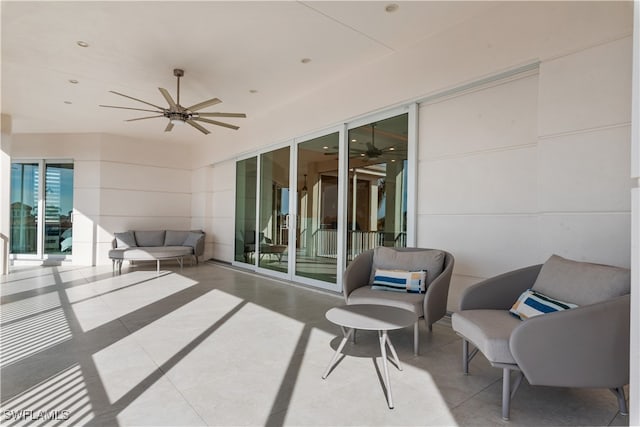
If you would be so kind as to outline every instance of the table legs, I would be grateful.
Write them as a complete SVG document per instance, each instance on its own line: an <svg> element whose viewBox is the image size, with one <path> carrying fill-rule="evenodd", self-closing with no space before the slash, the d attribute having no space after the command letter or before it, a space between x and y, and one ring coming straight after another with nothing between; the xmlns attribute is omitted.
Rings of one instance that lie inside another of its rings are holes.
<svg viewBox="0 0 640 427"><path fill-rule="evenodd" d="M331 370L335 364L341 353L349 337L354 333L354 329L348 329L347 333L345 334L332 359L330 363L322 377L324 380L328 376ZM344 333L344 328L343 331Z"/></svg>
<svg viewBox="0 0 640 427"><path fill-rule="evenodd" d="M392 359L395 363L398 369L402 371L402 367L395 349L389 338L387 331L383 331L378 331L384 377L383 378L389 408L392 409L394 408L392 397L388 368L386 347L388 346L391 353ZM350 329L342 328L343 334L344 336L335 352L333 357L322 377L322 379L326 379L332 369L337 361L348 339L355 334L355 329Z"/></svg>

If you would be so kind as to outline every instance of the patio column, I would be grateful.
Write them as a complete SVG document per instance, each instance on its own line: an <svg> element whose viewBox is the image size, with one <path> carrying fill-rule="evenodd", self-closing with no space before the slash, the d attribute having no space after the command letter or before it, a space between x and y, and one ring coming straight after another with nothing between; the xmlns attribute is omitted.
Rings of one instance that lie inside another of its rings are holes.
<svg viewBox="0 0 640 427"><path fill-rule="evenodd" d="M2 113L1 118L0 155L0 274L4 275L8 273L9 239L10 231L10 188L11 166L11 116Z"/></svg>

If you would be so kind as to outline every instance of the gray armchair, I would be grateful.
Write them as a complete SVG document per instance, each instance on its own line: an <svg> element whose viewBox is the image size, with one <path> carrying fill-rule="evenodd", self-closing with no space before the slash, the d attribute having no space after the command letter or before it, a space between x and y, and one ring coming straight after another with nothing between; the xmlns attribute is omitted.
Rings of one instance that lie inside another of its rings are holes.
<svg viewBox="0 0 640 427"><path fill-rule="evenodd" d="M343 285L343 295L347 304L373 304L388 305L403 308L414 312L419 317L414 326L414 354L419 354L419 321L422 317L431 332L432 324L442 318L446 313L448 294L454 263L454 257L448 252L434 249L414 248L392 248L381 247L361 253L349 265L344 274ZM427 270L427 284L426 293L421 294L392 292L371 289L371 285L376 268L411 270Z"/></svg>
<svg viewBox="0 0 640 427"><path fill-rule="evenodd" d="M510 402L524 376L531 385L573 387L608 388L616 395L621 413L627 414L626 400L623 387L629 383L630 285L630 271L622 268L569 260L553 255L544 265L537 265L510 272L484 281L470 287L462 294L459 310L452 317L452 327L462 337L464 374L468 374L470 361L480 350L492 366L503 369L502 406L502 419L509 420ZM508 312L521 293L531 288L552 298L577 304L577 308L549 313L521 320ZM511 371L519 372L512 387ZM476 347L469 353L469 342Z"/></svg>

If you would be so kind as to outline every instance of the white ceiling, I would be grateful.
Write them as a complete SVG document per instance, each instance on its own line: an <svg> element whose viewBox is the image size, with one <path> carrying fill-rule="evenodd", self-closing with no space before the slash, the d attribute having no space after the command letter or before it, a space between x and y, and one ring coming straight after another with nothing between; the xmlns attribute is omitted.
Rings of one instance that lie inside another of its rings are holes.
<svg viewBox="0 0 640 427"><path fill-rule="evenodd" d="M339 78L352 69L411 46L418 41L442 31L493 5L488 2L395 2L400 7L390 14L384 9L390 2L353 1L303 2L286 1L232 2L38 2L2 1L2 112L12 116L14 133L104 132L141 138L191 143L235 131L205 124L212 134L204 135L190 127L177 127L165 134L166 119L160 118L131 122L123 120L150 115L141 112L100 108L99 104L146 108L142 104L108 93L113 90L162 106L167 105L157 87L165 87L175 98L176 82L172 69L183 68L186 76L181 80L181 104L187 106L214 97L220 98L223 103L202 111L245 112L248 119L221 119L240 126L250 126L252 118L268 114L271 108L295 101L313 88ZM79 39L90 44L87 49L77 46ZM301 64L301 58L311 58L311 63ZM79 80L78 84L69 83L70 79Z"/></svg>

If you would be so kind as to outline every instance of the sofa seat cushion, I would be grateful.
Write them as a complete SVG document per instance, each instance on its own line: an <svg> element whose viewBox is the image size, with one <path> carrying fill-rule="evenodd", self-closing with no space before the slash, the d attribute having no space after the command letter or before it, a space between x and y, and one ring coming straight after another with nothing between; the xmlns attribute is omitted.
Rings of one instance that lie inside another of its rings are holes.
<svg viewBox="0 0 640 427"><path fill-rule="evenodd" d="M512 364L516 364L509 347L509 339L514 329L518 326L522 324L521 320L512 315L506 310L466 310L452 314L452 328L475 345L485 356L490 362Z"/></svg>
<svg viewBox="0 0 640 427"><path fill-rule="evenodd" d="M171 258L175 258L190 255L193 253L193 248L182 246L167 246L165 247L139 247L126 249L123 254L122 258L126 260L153 260Z"/></svg>
<svg viewBox="0 0 640 427"><path fill-rule="evenodd" d="M531 290L539 292L559 300L572 302L580 306L592 304L625 295L630 293L630 270L613 266L574 261L553 254L544 264Z"/></svg>
<svg viewBox="0 0 640 427"><path fill-rule="evenodd" d="M347 304L374 304L392 306L408 310L414 312L418 317L422 317L424 314L423 306L424 294L391 292L371 289L371 286L364 286L354 290L348 297Z"/></svg>

